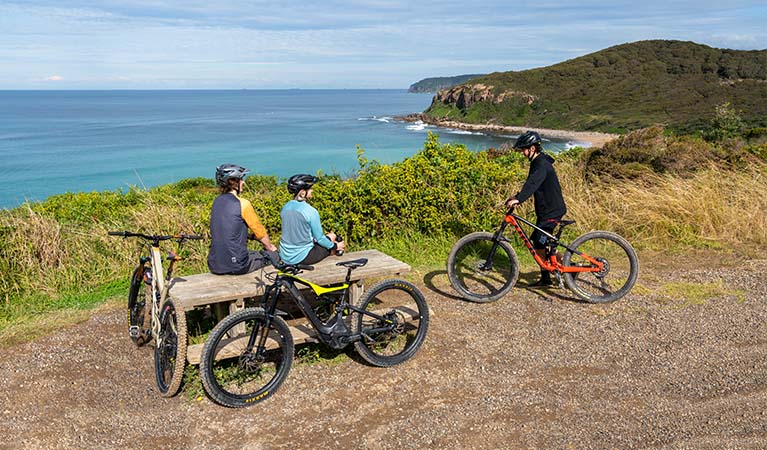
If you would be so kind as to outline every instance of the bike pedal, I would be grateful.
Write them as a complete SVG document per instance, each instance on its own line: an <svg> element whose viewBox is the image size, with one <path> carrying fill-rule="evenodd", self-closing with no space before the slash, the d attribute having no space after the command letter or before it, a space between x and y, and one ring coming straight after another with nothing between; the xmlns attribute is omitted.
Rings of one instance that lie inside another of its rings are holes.
<svg viewBox="0 0 767 450"><path fill-rule="evenodd" d="M565 289L562 273L556 272L556 276L559 288L563 290Z"/></svg>
<svg viewBox="0 0 767 450"><path fill-rule="evenodd" d="M129 336L132 338L136 338L140 337L140 330L138 326L129 326Z"/></svg>

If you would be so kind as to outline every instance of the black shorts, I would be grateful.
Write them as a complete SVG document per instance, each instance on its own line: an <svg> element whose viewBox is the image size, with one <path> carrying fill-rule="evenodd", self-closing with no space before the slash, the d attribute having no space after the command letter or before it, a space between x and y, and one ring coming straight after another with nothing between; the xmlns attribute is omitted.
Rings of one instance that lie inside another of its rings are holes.
<svg viewBox="0 0 767 450"><path fill-rule="evenodd" d="M554 229L559 223L561 216L557 218L545 219L537 219L536 226L542 229L548 233L553 234ZM534 249L544 249L547 241L548 237L535 228L530 238Z"/></svg>
<svg viewBox="0 0 767 450"><path fill-rule="evenodd" d="M304 259L299 263L305 265L312 265L317 263L329 256L332 251L321 246L315 242L313 247Z"/></svg>

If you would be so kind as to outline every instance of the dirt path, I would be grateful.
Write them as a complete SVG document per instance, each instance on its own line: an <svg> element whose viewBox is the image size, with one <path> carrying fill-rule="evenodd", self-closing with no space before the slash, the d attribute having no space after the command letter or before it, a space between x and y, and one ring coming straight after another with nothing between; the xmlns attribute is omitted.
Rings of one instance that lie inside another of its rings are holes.
<svg viewBox="0 0 767 450"><path fill-rule="evenodd" d="M456 300L449 292L444 271L426 275L423 289L435 314L426 343L413 360L392 369L378 369L350 360L337 364L297 365L275 397L247 410L228 410L206 400L197 403L182 396L164 400L155 393L149 349L136 350L125 335L123 310L99 312L88 321L35 342L6 349L0 357L0 413L3 433L0 448L347 448L647 448L764 448L767 438L767 260L752 262L745 272L723 267L689 272L644 267L637 289L629 296L612 305L600 306L576 302L566 290L535 291L518 288L497 303L478 305ZM674 297L680 289L689 293L687 300ZM530 278L524 273L519 287ZM693 292L702 285L703 294Z"/></svg>

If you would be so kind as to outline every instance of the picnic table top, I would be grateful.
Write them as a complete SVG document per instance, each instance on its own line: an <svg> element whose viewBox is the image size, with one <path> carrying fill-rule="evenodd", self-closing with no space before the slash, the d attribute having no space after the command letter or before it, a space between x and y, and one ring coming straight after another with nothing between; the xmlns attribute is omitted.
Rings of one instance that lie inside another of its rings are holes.
<svg viewBox="0 0 767 450"><path fill-rule="evenodd" d="M251 273L243 275L217 275L210 273L205 273L174 278L171 282L169 295L181 310L189 310L194 307L257 296L263 294L265 287L272 282L265 277L277 270L269 266ZM368 258L368 264L352 271L351 281L356 282L370 278L407 273L410 269L409 265L375 249L361 251L347 253L340 257L331 256L314 265L315 270L302 272L300 277L316 284L321 285L343 282L347 272L347 268L335 265L339 262L362 258Z"/></svg>

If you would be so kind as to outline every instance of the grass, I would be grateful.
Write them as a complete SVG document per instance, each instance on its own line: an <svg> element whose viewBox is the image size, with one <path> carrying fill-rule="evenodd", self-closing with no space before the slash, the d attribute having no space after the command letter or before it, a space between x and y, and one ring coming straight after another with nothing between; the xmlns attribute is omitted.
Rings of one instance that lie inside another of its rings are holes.
<svg viewBox="0 0 767 450"><path fill-rule="evenodd" d="M704 305L712 299L722 297L735 297L740 304L745 300L745 293L741 290L728 287L721 281L717 281L710 283L699 283L673 282L664 284L657 292L665 299L669 299L675 307L681 308Z"/></svg>
<svg viewBox="0 0 767 450"><path fill-rule="evenodd" d="M106 236L108 230L125 229L158 232L206 233L210 204L217 194L209 179L192 179L148 190L132 189L126 192L66 194L0 213L0 346L38 337L44 314L78 317L77 312L97 307L105 298L126 296L127 279L141 249L139 241ZM356 178L342 180L331 177L323 183L325 197L316 205L332 227L348 231L350 251L374 247L410 264L413 270L405 277L417 283L429 274L445 270L445 261L454 242L463 234L478 230L495 231L505 210L499 206L524 180L527 164L512 155L467 152L459 146L441 145L431 135L421 153L388 167L365 162ZM767 248L767 167L758 161L741 167L716 164L701 166L682 174L645 172L640 179L621 180L583 176L587 153L581 150L559 156L556 165L568 208L568 218L577 220L562 237L568 243L584 232L597 229L611 230L627 238L638 251L666 256L702 252L709 258L760 257ZM247 193L276 242L279 237L279 208L284 202L284 187L271 177L253 177ZM178 266L177 275L206 272L207 242L189 242L184 249L185 259ZM538 270L531 257L517 237L513 238L523 273ZM649 132L624 139L621 145L645 148L659 138ZM535 217L529 201L518 212L527 218ZM211 326L207 325L197 332L203 336ZM621 155L629 150L620 146Z"/></svg>

